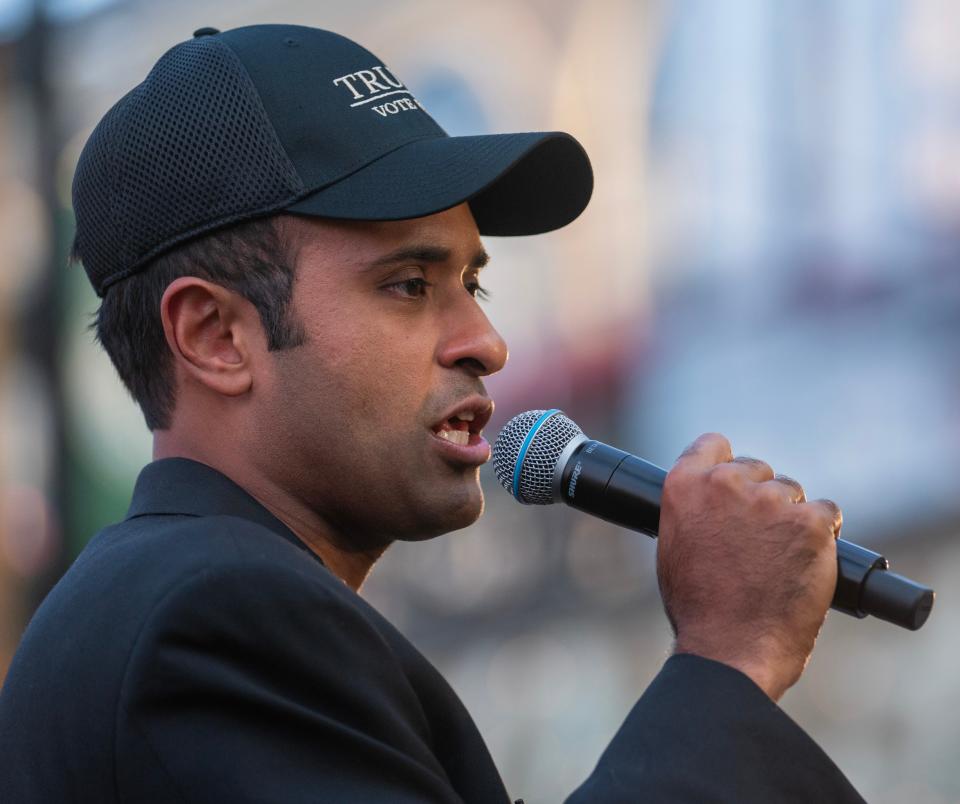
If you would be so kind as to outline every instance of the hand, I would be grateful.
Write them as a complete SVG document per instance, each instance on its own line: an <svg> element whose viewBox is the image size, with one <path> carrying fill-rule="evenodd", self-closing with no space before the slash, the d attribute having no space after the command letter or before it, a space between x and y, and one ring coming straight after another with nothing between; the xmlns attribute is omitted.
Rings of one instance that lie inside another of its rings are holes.
<svg viewBox="0 0 960 804"><path fill-rule="evenodd" d="M802 487L795 481L778 475L764 462L749 458L733 458L729 442L719 434L702 435L682 454L666 478L662 497L657 560L658 580L666 612L676 635L676 652L696 654L728 664L744 672L775 701L799 679L811 653L834 593L837 578L836 541L843 519L839 508L829 500L807 502Z"/></svg>

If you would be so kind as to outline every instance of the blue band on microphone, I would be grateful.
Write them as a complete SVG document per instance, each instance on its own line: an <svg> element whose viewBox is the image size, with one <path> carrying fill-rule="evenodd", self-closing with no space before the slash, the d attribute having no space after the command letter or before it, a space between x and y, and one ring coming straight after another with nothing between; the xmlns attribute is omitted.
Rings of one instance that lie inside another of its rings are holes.
<svg viewBox="0 0 960 804"><path fill-rule="evenodd" d="M522 466L525 459L528 448L534 437L543 424L553 415L561 412L560 409L552 409L544 412L537 420L531 428L521 445L516 461L513 475L512 492L514 497L521 502L519 495L519 488Z"/></svg>

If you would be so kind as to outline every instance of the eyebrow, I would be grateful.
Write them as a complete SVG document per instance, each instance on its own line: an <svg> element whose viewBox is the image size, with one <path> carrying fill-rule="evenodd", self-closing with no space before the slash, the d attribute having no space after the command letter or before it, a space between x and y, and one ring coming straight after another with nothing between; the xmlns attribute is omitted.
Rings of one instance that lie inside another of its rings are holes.
<svg viewBox="0 0 960 804"><path fill-rule="evenodd" d="M441 263L449 261L453 252L448 248L424 244L400 248L381 257L370 263L365 270L371 270L409 262L428 263ZM469 268L480 270L489 263L490 257L482 245L469 262Z"/></svg>

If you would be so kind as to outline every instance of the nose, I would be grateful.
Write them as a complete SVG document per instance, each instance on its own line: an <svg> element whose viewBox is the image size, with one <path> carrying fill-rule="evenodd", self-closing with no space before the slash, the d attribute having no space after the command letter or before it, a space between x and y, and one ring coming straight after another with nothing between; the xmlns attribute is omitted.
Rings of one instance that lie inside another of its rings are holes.
<svg viewBox="0 0 960 804"><path fill-rule="evenodd" d="M465 294L467 303L453 306L445 318L445 336L440 341L438 359L439 363L446 368L462 368L475 377L490 375L502 370L508 358L507 344L491 323L477 302Z"/></svg>

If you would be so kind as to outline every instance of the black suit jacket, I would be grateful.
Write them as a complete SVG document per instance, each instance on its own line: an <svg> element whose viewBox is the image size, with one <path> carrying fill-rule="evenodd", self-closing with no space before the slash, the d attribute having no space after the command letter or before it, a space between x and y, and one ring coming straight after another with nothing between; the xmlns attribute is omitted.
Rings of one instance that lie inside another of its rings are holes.
<svg viewBox="0 0 960 804"><path fill-rule="evenodd" d="M280 522L229 479L208 467L181 458L149 464L140 476L127 520L98 533L43 603L25 633L0 696L0 801L21 804L188 802L327 802L336 803L508 802L507 792L471 717L437 670L389 623L337 578ZM671 658L627 718L586 783L570 797L569 802L690 802L861 801L824 753L745 676L725 666L689 655Z"/></svg>

